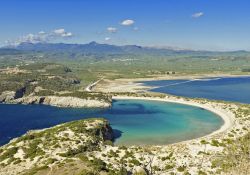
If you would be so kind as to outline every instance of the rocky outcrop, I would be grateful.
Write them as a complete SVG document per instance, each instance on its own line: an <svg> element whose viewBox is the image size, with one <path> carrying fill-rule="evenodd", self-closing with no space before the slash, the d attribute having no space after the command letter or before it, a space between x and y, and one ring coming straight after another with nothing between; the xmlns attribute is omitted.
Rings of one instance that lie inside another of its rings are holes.
<svg viewBox="0 0 250 175"><path fill-rule="evenodd" d="M9 102L16 99L23 97L24 94L26 89L27 88L23 87L19 89L18 89L15 91L6 91L2 92L2 94L0 96L0 103L5 102Z"/></svg>
<svg viewBox="0 0 250 175"><path fill-rule="evenodd" d="M100 150L100 148L104 146L107 135L112 137L112 129L109 124L105 119L97 118L95 119L87 119L69 122L52 127L47 129L30 131L22 136L13 140L0 148L0 175L7 175L42 174L47 174L53 169L62 169L69 174L81 174L82 171L88 169L95 169L96 165L88 162L88 155ZM80 169L80 172L74 173L68 169L67 162L69 158L84 165L73 169ZM62 174L63 170L58 173L53 172L50 174ZM101 136L99 131L100 131L106 131ZM88 167L85 167L87 162ZM59 164L65 166L58 166ZM80 159L84 157L86 159Z"/></svg>
<svg viewBox="0 0 250 175"><path fill-rule="evenodd" d="M45 97L35 96L30 96L26 97L20 98L7 102L9 103L24 104L43 104L43 100L44 102Z"/></svg>
<svg viewBox="0 0 250 175"><path fill-rule="evenodd" d="M105 121L105 124L99 129L101 130L98 130L100 136L104 141L107 140L113 141L115 139L113 130L110 125L109 122Z"/></svg>
<svg viewBox="0 0 250 175"><path fill-rule="evenodd" d="M95 108L93 107L107 108L111 106L111 102L109 102L102 100L89 99L85 99L74 97L69 97L49 96L29 96L15 99L15 92L6 92L0 96L0 102L10 103L17 104L42 104L54 106L63 107L85 108Z"/></svg>
<svg viewBox="0 0 250 175"><path fill-rule="evenodd" d="M112 106L111 105L111 103L105 102L100 100L88 99L83 99L75 97L61 97L53 96L49 96L44 98L43 104L59 106L60 107L105 107L103 108Z"/></svg>
<svg viewBox="0 0 250 175"><path fill-rule="evenodd" d="M134 167L133 174L146 175L150 174L143 168L139 166L135 166L137 167Z"/></svg>
<svg viewBox="0 0 250 175"><path fill-rule="evenodd" d="M4 102L8 102L15 99L16 92L12 91L7 91L3 92L0 96L0 103Z"/></svg>

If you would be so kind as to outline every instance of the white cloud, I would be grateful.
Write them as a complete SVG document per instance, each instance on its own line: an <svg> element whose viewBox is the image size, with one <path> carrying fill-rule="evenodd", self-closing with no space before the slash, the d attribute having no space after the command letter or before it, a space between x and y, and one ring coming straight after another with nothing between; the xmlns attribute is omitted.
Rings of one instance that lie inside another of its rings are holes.
<svg viewBox="0 0 250 175"><path fill-rule="evenodd" d="M61 37L71 37L74 35L70 32L66 32L65 29L61 28L62 29L58 29L54 30L54 34Z"/></svg>
<svg viewBox="0 0 250 175"><path fill-rule="evenodd" d="M136 22L134 20L128 19L123 21L122 20L121 25L127 26L130 26L134 24Z"/></svg>
<svg viewBox="0 0 250 175"><path fill-rule="evenodd" d="M65 32L67 33L64 33L60 36L65 37L72 37L74 35L70 32Z"/></svg>
<svg viewBox="0 0 250 175"><path fill-rule="evenodd" d="M108 41L112 39L109 37L105 37L105 41Z"/></svg>
<svg viewBox="0 0 250 175"><path fill-rule="evenodd" d="M47 42L59 39L63 39L68 38L73 36L73 33L71 32L66 32L65 29L57 29L55 30L47 33L43 31L41 31L36 34L32 34L32 33L22 36L15 40L9 40L5 42L8 43L6 44L15 46L20 44L24 42L34 43L38 43Z"/></svg>
<svg viewBox="0 0 250 175"><path fill-rule="evenodd" d="M46 32L42 31L41 31L37 34L42 35L46 34Z"/></svg>
<svg viewBox="0 0 250 175"><path fill-rule="evenodd" d="M54 30L54 33L60 35L65 33L65 29L58 29Z"/></svg>
<svg viewBox="0 0 250 175"><path fill-rule="evenodd" d="M107 31L111 33L116 33L117 32L117 28L113 27L109 27L108 26Z"/></svg>
<svg viewBox="0 0 250 175"><path fill-rule="evenodd" d="M199 12L195 13L191 16L194 18L198 18L204 15L204 13L202 12Z"/></svg>

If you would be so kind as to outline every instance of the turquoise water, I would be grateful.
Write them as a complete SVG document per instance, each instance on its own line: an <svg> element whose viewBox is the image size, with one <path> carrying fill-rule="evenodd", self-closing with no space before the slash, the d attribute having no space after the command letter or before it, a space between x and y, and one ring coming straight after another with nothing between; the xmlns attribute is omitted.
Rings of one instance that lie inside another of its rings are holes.
<svg viewBox="0 0 250 175"><path fill-rule="evenodd" d="M120 100L114 101L111 109L85 109L63 108L41 105L14 105L0 104L0 146L6 143L11 139L20 136L29 130L34 129L40 129L50 127L62 123L70 121L92 117L103 117L109 120L116 136L115 144L120 145L158 145L167 144L199 137L210 133L220 128L223 123L223 120L215 114L201 108L185 105L170 103L153 101L133 100Z"/></svg>
<svg viewBox="0 0 250 175"><path fill-rule="evenodd" d="M230 78L220 77L215 78L207 79L202 79L193 81L187 80L168 80L154 81L150 81L142 82L148 86L158 87L151 90L151 91L165 93L179 96L204 98L217 100L221 100L237 102L246 103L250 103L250 77L238 77Z"/></svg>

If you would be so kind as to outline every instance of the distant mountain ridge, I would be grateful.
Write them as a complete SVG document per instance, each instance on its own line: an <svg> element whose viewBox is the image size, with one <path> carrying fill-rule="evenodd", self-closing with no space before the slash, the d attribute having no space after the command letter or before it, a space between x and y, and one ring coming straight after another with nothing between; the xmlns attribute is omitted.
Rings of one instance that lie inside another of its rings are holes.
<svg viewBox="0 0 250 175"><path fill-rule="evenodd" d="M86 44L76 44L54 43L31 43L25 42L18 45L13 48L14 47L8 48L9 47L4 48L0 48L0 54L3 49L9 49L10 52L12 48L13 52L23 51L42 52L57 53L61 53L84 54L92 54L96 55L109 54L137 54L142 55L142 54L165 55L185 54L198 55L202 55L204 56L214 54L224 54L228 53L233 54L243 54L248 53L250 52L242 51L223 52L205 51L199 51L191 50L166 48L146 47L134 45L127 45L121 46L106 44L101 44L94 41Z"/></svg>
<svg viewBox="0 0 250 175"><path fill-rule="evenodd" d="M11 48L0 48L0 55L10 55L10 54L12 55L21 54L25 52L23 51Z"/></svg>

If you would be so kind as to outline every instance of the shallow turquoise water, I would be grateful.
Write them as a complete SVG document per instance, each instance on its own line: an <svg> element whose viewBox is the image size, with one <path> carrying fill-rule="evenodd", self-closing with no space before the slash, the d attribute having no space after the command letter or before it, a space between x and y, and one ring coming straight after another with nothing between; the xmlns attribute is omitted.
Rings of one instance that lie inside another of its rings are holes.
<svg viewBox="0 0 250 175"><path fill-rule="evenodd" d="M215 114L201 108L179 104L153 101L133 100L119 100L113 102L112 108L108 109L82 109L62 108L40 105L10 105L0 104L0 145L7 143L12 138L17 137L32 129L38 129L50 127L62 123L70 121L92 117L103 117L109 120L113 129L114 129L117 137L115 144L122 145L158 145L167 144L199 137L210 133L220 128L223 123L223 120Z"/></svg>
<svg viewBox="0 0 250 175"><path fill-rule="evenodd" d="M166 80L154 81L150 81L142 82L146 85L156 87L154 86L158 87L153 89L150 91L165 93L179 96L194 97L211 99L216 100L221 100L237 102L246 103L250 103L250 77L236 77L230 78L222 77L213 78L203 79L193 81L187 80Z"/></svg>

